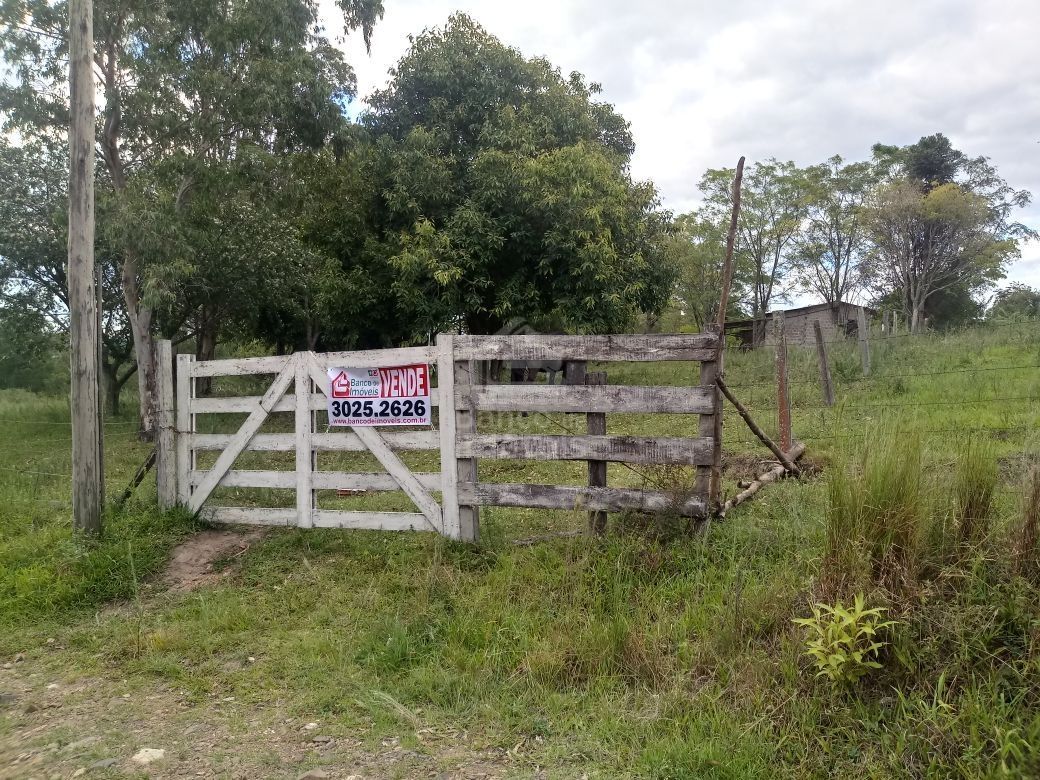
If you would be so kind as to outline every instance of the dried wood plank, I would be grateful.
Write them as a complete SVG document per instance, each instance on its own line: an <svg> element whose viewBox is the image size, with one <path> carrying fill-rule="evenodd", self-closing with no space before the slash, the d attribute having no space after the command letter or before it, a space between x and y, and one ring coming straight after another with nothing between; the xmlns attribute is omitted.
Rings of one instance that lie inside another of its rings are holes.
<svg viewBox="0 0 1040 780"><path fill-rule="evenodd" d="M292 359L293 355L280 355L249 358L220 359L194 362L191 376L200 377L227 376L237 376L258 374L276 374L281 372Z"/></svg>
<svg viewBox="0 0 1040 780"><path fill-rule="evenodd" d="M437 432L429 430L380 430L385 441L392 449L400 451L414 450L419 451L438 449L439 444ZM312 445L315 451L358 452L366 451L366 447L354 433L349 431L316 433L312 437ZM291 452L295 450L295 439L293 434L283 433L281 434L256 434L246 447L246 451L268 451ZM227 446L233 438L233 434L195 434L185 437L194 449L201 451L221 450Z"/></svg>
<svg viewBox="0 0 1040 780"><path fill-rule="evenodd" d="M780 464L769 471L759 476L744 490L725 503L718 513L719 518L724 518L727 512L734 507L750 499L765 485L781 478L789 472L784 465ZM785 454L785 458L791 461L796 461L804 454L805 448L804 443L797 443L789 452Z"/></svg>
<svg viewBox="0 0 1040 780"><path fill-rule="evenodd" d="M420 363L429 363L435 361L437 356L436 347L426 346L410 347L323 353L314 353L315 361L323 372L331 368L379 368Z"/></svg>
<svg viewBox="0 0 1040 780"><path fill-rule="evenodd" d="M199 511L199 517L208 522L224 524L287 526L293 525L296 517L296 508L231 507L206 506Z"/></svg>
<svg viewBox="0 0 1040 780"><path fill-rule="evenodd" d="M703 517L706 513L705 501L698 497L683 498L660 491L646 491L638 489L562 485L550 485L507 483L484 483L462 482L458 485L460 501L482 505L571 510L592 510L615 512L630 510L642 512L656 512L673 511L682 516Z"/></svg>
<svg viewBox="0 0 1040 780"><path fill-rule="evenodd" d="M191 411L194 382L192 375L193 356L189 354L177 354L176 398L176 432L177 501L181 506L188 506L191 495L191 486L188 473L194 468L194 416ZM227 441L221 445L221 450L230 442L231 436L227 435Z"/></svg>
<svg viewBox="0 0 1040 780"><path fill-rule="evenodd" d="M587 336L565 335L525 335L455 336L455 360L502 360L551 361L568 360L644 362L669 360L690 361L712 360L719 340L715 334L664 334Z"/></svg>
<svg viewBox="0 0 1040 780"><path fill-rule="evenodd" d="M455 379L454 374L454 337L450 334L438 334L436 341L437 351L437 392L441 403L438 423L439 427L443 530L443 534L453 539L461 539L461 518L457 491L458 479L456 444Z"/></svg>
<svg viewBox="0 0 1040 780"><path fill-rule="evenodd" d="M710 388L657 386L516 384L475 386L469 391L457 390L455 394L456 408L463 409L475 408L481 411L508 411L634 413L711 414L714 408L714 394Z"/></svg>
<svg viewBox="0 0 1040 780"><path fill-rule="evenodd" d="M401 490L400 485L389 474L380 472L333 472L313 471L312 476L312 489L317 490L353 490L383 492L396 492ZM229 470L220 481L217 487L258 488L293 489L297 486L295 471L264 470ZM413 473L417 480L428 490L440 490L440 473ZM206 475L206 471L192 471L190 478L192 485L198 485Z"/></svg>
<svg viewBox="0 0 1040 780"><path fill-rule="evenodd" d="M714 441L711 437L691 438L667 438L624 436L585 436L498 434L460 434L458 448L459 456L499 459L561 460L602 460L606 461L651 464L712 465Z"/></svg>
<svg viewBox="0 0 1040 780"><path fill-rule="evenodd" d="M794 474L798 474L799 470L795 463L785 455L784 451L760 428L743 405L732 393L723 379L720 377L715 380L720 390L732 404L749 428L770 450L787 470Z"/></svg>
<svg viewBox="0 0 1040 780"><path fill-rule="evenodd" d="M286 391L295 376L294 366L289 363L276 378L258 406L249 416L217 459L207 478L200 484L192 495L189 504L191 510L197 513L216 485L240 454L267 417L270 410Z"/></svg>
<svg viewBox="0 0 1040 780"><path fill-rule="evenodd" d="M362 530L405 531L433 531L423 513L396 512L325 510L316 510L314 514L314 527Z"/></svg>

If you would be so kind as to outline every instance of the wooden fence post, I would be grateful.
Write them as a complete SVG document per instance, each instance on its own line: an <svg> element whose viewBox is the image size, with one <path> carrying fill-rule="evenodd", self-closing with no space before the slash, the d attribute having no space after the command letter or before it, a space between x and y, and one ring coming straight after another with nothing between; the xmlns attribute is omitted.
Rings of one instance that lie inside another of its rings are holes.
<svg viewBox="0 0 1040 780"><path fill-rule="evenodd" d="M475 361L455 361L454 336L440 333L436 339L440 350L438 356L438 377L440 402L442 494L444 528L446 533L464 541L479 542L479 509L477 505L459 503L458 483L476 483L478 478L477 458L458 458L458 436L476 434L476 411L471 408L459 409L455 400L458 394L470 394L474 379Z"/></svg>
<svg viewBox="0 0 1040 780"><path fill-rule="evenodd" d="M159 508L165 510L172 508L177 501L176 445L174 411L173 358L172 343L168 340L158 340L156 346L158 394L158 422L156 462L157 495Z"/></svg>
<svg viewBox="0 0 1040 780"><path fill-rule="evenodd" d="M295 374L295 446L297 527L312 528L314 517L312 417L310 407L310 400L312 393L312 381L310 371L310 353L302 351L293 355Z"/></svg>
<svg viewBox="0 0 1040 780"><path fill-rule="evenodd" d="M450 334L438 334L436 338L438 375L439 427L443 532L447 537L458 540L461 536L460 506L458 498L459 464L456 453L457 437L457 418L455 392L454 337Z"/></svg>
<svg viewBox="0 0 1040 780"><path fill-rule="evenodd" d="M607 462L590 460L588 464L588 487L607 487ZM606 413L587 413L587 434L592 435L607 435ZM589 515L589 528L594 532L600 534L604 533L607 526L608 516L606 511L590 510ZM589 372L584 376L584 385L605 385L607 381L607 372Z"/></svg>
<svg viewBox="0 0 1040 780"><path fill-rule="evenodd" d="M864 376L868 376L871 371L871 361L868 326L868 324L865 308L859 307L858 314L857 332L861 353L862 371Z"/></svg>
<svg viewBox="0 0 1040 780"><path fill-rule="evenodd" d="M700 362L699 386L712 388L713 395L713 413L699 416L698 430L699 436L713 438L713 457L711 466L697 468L696 493L705 496L709 513L715 510L718 500L721 480L722 428L722 395L716 384L716 379L720 372L723 351L720 345L715 354L717 359ZM712 329L720 339L724 338L721 329L714 325Z"/></svg>
<svg viewBox="0 0 1040 780"><path fill-rule="evenodd" d="M823 336L821 326L819 320L814 320L813 325L818 358L821 386L824 403L828 406L834 406L834 395L831 375L826 346Z"/></svg>
<svg viewBox="0 0 1040 780"><path fill-rule="evenodd" d="M191 436L194 432L195 419L191 411L194 382L192 375L194 356L189 354L177 354L176 385L177 389L176 410L176 429L177 501L180 505L188 506L192 492L191 473L194 469L194 451L191 445Z"/></svg>
<svg viewBox="0 0 1040 780"><path fill-rule="evenodd" d="M791 414L787 364L787 350L784 311L780 310L773 313L777 386L778 428L780 446L784 452L790 451L792 446Z"/></svg>

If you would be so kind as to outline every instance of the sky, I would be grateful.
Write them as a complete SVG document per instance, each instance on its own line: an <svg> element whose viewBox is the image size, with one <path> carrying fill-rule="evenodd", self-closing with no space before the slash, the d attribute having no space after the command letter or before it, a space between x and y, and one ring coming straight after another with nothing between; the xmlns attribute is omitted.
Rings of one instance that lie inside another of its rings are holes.
<svg viewBox="0 0 1040 780"><path fill-rule="evenodd" d="M656 183L666 207L679 213L697 206L697 182L707 168L733 167L741 154L750 162L773 157L806 166L839 154L849 160L866 159L874 142L903 145L941 131L965 154L989 156L1009 185L1035 193L1034 203L1019 213L1019 220L1040 231L1040 56L1037 52L1040 8L1038 0L741 0L523 0L384 0L386 14L375 30L369 55L358 34L340 41L357 74L360 98L387 84L390 69L409 47L408 36L445 23L452 12L463 11L526 56L545 56L565 74L576 70L603 87L601 98L613 104L631 124L636 146L632 174ZM1040 241L1022 247L1022 258L1010 270L1007 279L1040 287ZM321 0L329 33L339 32L333 0Z"/></svg>

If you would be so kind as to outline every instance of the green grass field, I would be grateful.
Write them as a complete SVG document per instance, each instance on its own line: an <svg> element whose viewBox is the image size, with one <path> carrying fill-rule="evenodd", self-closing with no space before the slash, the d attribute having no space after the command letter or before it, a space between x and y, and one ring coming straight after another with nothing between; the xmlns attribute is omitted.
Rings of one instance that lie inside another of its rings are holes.
<svg viewBox="0 0 1040 780"><path fill-rule="evenodd" d="M285 529L269 532L241 555L218 562L229 576L190 593L168 590L157 577L172 547L200 529L184 512L157 513L153 483L146 482L123 511L110 511L101 543L77 543L69 533L69 431L66 399L0 392L0 664L0 765L0 777L65 777L99 759L116 759L89 777L294 777L316 765L335 777L576 777L731 778L1040 777L1040 588L1013 563L1026 474L1040 459L1040 322L1017 326L875 341L872 377L862 378L854 345L830 345L839 404L822 408L814 350L791 349L794 428L818 472L769 487L703 536L660 534L639 518L615 517L606 539L569 538L516 547L517 537L584 525L584 512L483 509L483 543L473 548L425 535ZM798 625L816 599L848 599L857 591L896 620L875 669L852 685L815 677ZM832 532L849 516L914 524L919 561L903 580L839 569ZM771 351L727 354L726 380L769 430L775 428ZM151 446L136 442L132 418L118 418L105 426L108 497L117 497ZM770 456L728 412L725 431L727 492ZM984 484L991 469L996 483L970 546L932 540L936 528L955 528L973 479ZM581 482L584 464L482 463L482 480ZM696 429L690 417L609 416L609 432L673 436ZM629 365L611 368L611 383L691 384L694 367ZM484 429L557 431L584 426L579 415L482 419ZM681 483L690 475L610 467L610 484ZM404 496L386 494L352 499L322 498L326 506L406 509ZM222 490L221 503L270 503L287 500L275 491ZM859 493L834 481L848 466L876 456ZM126 759L140 747L164 747L166 759L143 770ZM320 467L366 467L363 456L328 458ZM413 455L410 466L436 471L436 453ZM910 471L913 495L893 495ZM914 472L913 441L921 442L921 468Z"/></svg>

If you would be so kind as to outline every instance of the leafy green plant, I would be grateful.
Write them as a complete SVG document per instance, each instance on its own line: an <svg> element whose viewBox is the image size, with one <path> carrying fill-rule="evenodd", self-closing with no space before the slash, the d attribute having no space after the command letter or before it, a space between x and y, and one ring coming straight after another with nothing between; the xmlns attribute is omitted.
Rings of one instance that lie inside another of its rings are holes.
<svg viewBox="0 0 1040 780"><path fill-rule="evenodd" d="M805 654L812 658L818 677L823 676L836 683L852 684L873 669L881 668L881 664L877 661L878 653L888 644L878 638L878 634L895 625L895 621L882 621L885 609L878 607L866 609L863 594L857 594L851 607L847 608L839 601L833 606L820 603L811 605L813 617L794 619L795 623L807 629Z"/></svg>

